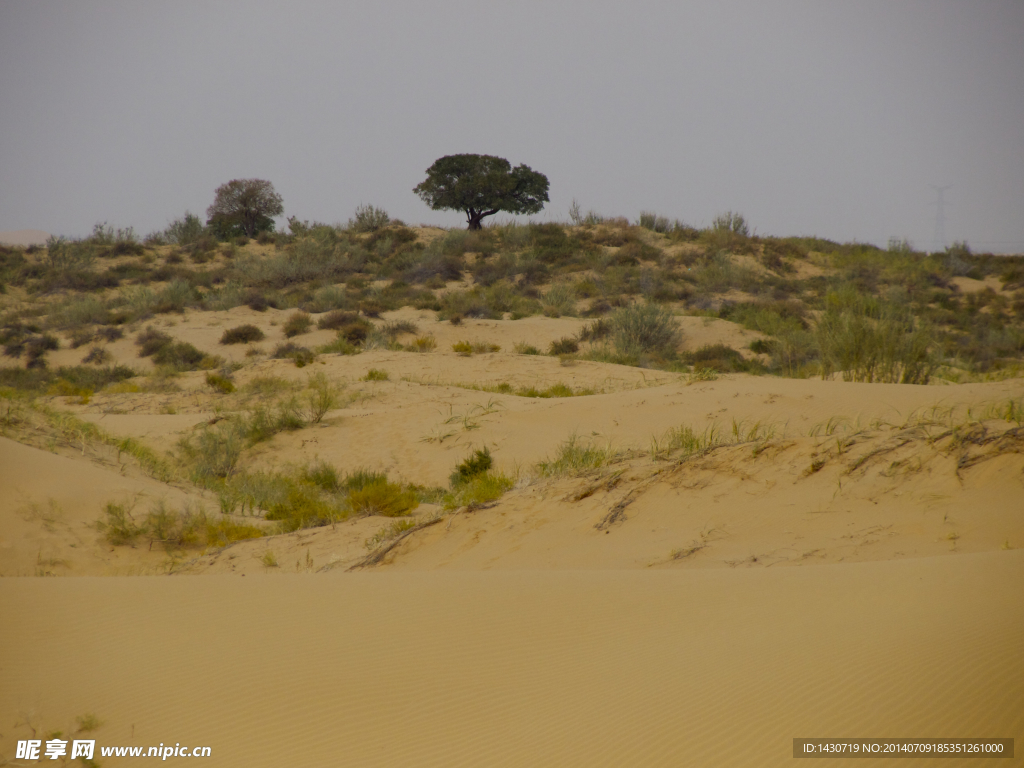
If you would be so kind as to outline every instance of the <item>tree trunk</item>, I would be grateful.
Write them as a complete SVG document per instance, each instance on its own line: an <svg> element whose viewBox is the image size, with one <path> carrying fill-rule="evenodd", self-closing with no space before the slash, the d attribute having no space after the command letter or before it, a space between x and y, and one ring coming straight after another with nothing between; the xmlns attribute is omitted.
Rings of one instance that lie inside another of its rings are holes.
<svg viewBox="0 0 1024 768"><path fill-rule="evenodd" d="M484 211L480 211L471 208L466 210L468 225L468 230L481 230L482 226L481 222L484 217L492 215L498 212L500 209L496 208Z"/></svg>

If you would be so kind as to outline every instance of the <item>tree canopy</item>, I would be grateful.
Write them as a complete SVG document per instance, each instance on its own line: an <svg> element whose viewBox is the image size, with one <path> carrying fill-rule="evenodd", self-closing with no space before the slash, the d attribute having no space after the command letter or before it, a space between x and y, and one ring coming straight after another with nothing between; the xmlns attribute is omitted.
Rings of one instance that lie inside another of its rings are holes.
<svg viewBox="0 0 1024 768"><path fill-rule="evenodd" d="M427 178L413 190L434 210L460 210L466 213L469 230L481 229L482 218L502 211L515 214L538 213L548 201L549 182L546 176L522 164L513 169L506 159L488 155L460 154L441 157L427 170Z"/></svg>
<svg viewBox="0 0 1024 768"><path fill-rule="evenodd" d="M273 231L274 225L271 217L283 214L283 199L274 189L271 182L259 179L237 179L226 183L216 189L214 202L207 210L208 224L219 236L245 235L252 238L262 231Z"/></svg>

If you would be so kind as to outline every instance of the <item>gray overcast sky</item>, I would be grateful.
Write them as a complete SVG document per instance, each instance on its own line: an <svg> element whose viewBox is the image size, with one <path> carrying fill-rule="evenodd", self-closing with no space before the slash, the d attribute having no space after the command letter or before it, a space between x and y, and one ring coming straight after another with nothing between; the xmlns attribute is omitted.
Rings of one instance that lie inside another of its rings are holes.
<svg viewBox="0 0 1024 768"><path fill-rule="evenodd" d="M572 199L603 214L635 217L645 209L701 226L726 209L742 212L757 232L885 243L893 235L931 249L936 217L934 185L947 186L946 241L966 239L975 251L1024 252L1024 2L909 0L674 2L191 2L0 2L0 230L32 228L70 235L86 235L98 220L148 233L188 210L204 215L217 185L234 178L269 178L284 198L286 215L329 222L346 221L360 203L374 204L411 223L460 224L460 214L430 211L411 191L436 157L465 152L495 154L547 174L552 202L536 219L565 220Z"/></svg>

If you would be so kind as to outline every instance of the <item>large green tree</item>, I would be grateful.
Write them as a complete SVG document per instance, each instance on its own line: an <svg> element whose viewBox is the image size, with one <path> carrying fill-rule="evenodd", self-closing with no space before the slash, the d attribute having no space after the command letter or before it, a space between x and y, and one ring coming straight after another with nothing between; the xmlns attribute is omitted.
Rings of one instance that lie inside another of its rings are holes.
<svg viewBox="0 0 1024 768"><path fill-rule="evenodd" d="M271 182L259 179L237 179L226 183L216 189L214 203L207 209L208 223L217 234L223 237L243 234L252 238L262 231L273 231L274 224L271 217L281 215L283 211L283 199L274 189Z"/></svg>
<svg viewBox="0 0 1024 768"><path fill-rule="evenodd" d="M427 178L413 190L434 210L461 210L466 214L469 230L479 230L483 218L502 211L515 214L538 213L548 201L549 182L546 176L522 164L513 169L506 159L489 155L461 154L441 157L427 170Z"/></svg>

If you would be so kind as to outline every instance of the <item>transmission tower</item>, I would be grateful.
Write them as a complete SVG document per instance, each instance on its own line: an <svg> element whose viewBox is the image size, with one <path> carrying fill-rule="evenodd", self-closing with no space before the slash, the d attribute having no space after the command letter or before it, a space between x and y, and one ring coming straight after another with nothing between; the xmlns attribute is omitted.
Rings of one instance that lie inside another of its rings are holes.
<svg viewBox="0 0 1024 768"><path fill-rule="evenodd" d="M937 195L937 200L932 204L936 206L936 213L935 226L933 236L934 243L941 249L945 249L947 245L945 231L946 214L945 209L946 203L944 198L944 194L946 190L950 189L952 185L942 186L930 185Z"/></svg>

